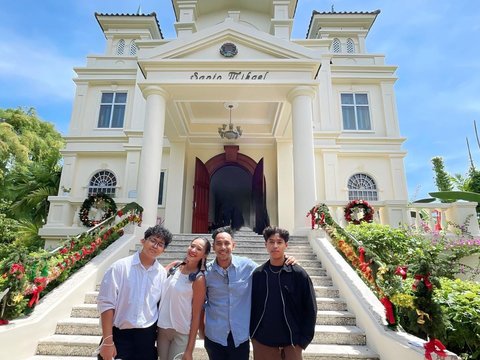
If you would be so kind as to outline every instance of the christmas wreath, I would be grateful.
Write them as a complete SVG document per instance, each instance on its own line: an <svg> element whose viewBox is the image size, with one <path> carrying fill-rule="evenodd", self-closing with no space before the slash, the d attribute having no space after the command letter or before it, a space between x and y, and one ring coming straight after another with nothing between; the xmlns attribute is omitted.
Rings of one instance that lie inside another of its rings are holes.
<svg viewBox="0 0 480 360"><path fill-rule="evenodd" d="M359 224L362 222L368 222L368 223L372 222L373 218L374 211L373 207L369 205L367 201L361 200L354 200L349 202L345 208L344 213L345 219L348 223Z"/></svg>
<svg viewBox="0 0 480 360"><path fill-rule="evenodd" d="M80 209L79 214L80 221L87 227L92 227L98 224L112 216L116 213L117 209L115 202L110 196L104 193L98 193L94 195L90 195L87 199L85 199Z"/></svg>

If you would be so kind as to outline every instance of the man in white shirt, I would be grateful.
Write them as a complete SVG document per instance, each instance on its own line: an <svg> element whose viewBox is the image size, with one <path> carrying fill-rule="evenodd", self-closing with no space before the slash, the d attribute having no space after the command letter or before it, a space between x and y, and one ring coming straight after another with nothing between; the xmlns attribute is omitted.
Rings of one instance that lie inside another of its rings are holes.
<svg viewBox="0 0 480 360"><path fill-rule="evenodd" d="M143 246L141 250L133 255L116 261L106 272L101 283L97 303L97 307L101 315L102 337L99 355L105 360L117 359L128 360L157 360L157 350L155 345L158 315L158 303L160 299L163 283L167 276L165 268L157 262L156 258L163 253L165 249L172 240L172 235L170 231L159 225L147 229L141 242Z"/></svg>

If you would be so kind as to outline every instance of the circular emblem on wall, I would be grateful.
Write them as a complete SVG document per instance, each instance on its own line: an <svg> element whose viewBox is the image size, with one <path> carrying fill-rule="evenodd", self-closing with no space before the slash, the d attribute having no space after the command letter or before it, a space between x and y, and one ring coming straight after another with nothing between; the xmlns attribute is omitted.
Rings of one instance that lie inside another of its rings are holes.
<svg viewBox="0 0 480 360"><path fill-rule="evenodd" d="M232 43L225 43L221 46L220 50L220 54L225 57L234 57L238 52L236 45Z"/></svg>

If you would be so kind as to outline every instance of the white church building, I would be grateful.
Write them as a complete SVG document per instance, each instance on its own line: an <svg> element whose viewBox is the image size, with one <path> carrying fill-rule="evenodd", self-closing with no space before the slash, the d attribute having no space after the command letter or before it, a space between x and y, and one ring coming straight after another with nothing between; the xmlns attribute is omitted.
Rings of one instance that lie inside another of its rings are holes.
<svg viewBox="0 0 480 360"><path fill-rule="evenodd" d="M105 37L105 53L98 55L88 55L85 66L74 68L76 91L66 145L62 152L64 163L59 194L50 198L50 211L47 224L39 232L44 238L52 240L79 233L85 229L78 218L79 207L88 195L101 191L113 196L118 206L134 201L144 207L143 224L163 223L173 232L204 233L217 226L228 223L261 231L266 224L278 225L299 234L309 228L308 210L317 203L326 203L340 216L345 205L352 199L366 199L377 209L376 218L381 223L398 224L406 220L408 198L404 162L406 152L402 147L405 138L400 135L394 87L396 66L385 64L385 55L367 52L366 39L380 11L350 12L313 12L304 40L290 38L298 0L245 0L229 1L207 0L172 0L172 8L163 4L161 11L174 11L176 38L165 40L155 14L94 14Z"/></svg>

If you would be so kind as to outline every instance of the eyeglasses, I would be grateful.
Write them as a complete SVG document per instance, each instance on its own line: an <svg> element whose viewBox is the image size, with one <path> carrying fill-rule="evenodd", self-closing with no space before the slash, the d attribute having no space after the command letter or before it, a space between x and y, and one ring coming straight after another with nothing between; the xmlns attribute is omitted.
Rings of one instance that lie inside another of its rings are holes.
<svg viewBox="0 0 480 360"><path fill-rule="evenodd" d="M147 240L150 242L153 247L164 248L165 246L165 242L163 241L156 241L154 237L149 237Z"/></svg>

